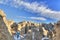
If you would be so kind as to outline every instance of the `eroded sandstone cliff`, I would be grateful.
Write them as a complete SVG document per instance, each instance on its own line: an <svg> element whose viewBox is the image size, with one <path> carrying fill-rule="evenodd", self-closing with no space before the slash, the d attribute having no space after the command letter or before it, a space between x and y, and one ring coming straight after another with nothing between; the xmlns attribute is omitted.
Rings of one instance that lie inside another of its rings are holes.
<svg viewBox="0 0 60 40"><path fill-rule="evenodd" d="M8 30L7 26L5 22L6 22L4 18L6 18L6 17L5 13L1 10L0 11L0 40L13 40L13 39Z"/></svg>

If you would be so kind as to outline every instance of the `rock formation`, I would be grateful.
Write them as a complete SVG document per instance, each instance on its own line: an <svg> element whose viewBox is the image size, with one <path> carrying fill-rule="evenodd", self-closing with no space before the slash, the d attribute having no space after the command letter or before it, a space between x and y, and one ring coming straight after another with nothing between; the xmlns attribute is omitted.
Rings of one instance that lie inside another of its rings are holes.
<svg viewBox="0 0 60 40"><path fill-rule="evenodd" d="M13 40L12 37L9 32L6 24L4 18L6 18L6 16L2 10L0 10L0 40Z"/></svg>
<svg viewBox="0 0 60 40"><path fill-rule="evenodd" d="M60 32L59 31L60 30L60 21L57 22L53 27L52 24L44 24L43 25L38 23L34 23L29 21L23 21L23 22L19 22L18 25L16 26L16 23L14 21L11 20L7 20L6 15L2 10L0 10L0 40L13 40L12 33L14 33L16 30L19 30L20 33L21 33L21 35L23 35L26 34L26 37L25 38L26 40L32 40L32 36L33 36L33 34L34 34L35 39L34 40L41 40L41 39L44 35L47 36L48 35L48 36L51 36L52 35L53 38L53 40L60 40L59 36L60 37ZM51 33L51 35L50 34L48 35L48 33ZM52 31L52 32L49 32L49 31ZM55 29L53 30L53 29ZM52 34L54 34L52 35ZM12 26L11 25L12 25ZM44 26L45 25L45 26ZM17 27L18 26L18 27ZM34 33L33 33L34 32ZM54 36L53 35L54 35Z"/></svg>
<svg viewBox="0 0 60 40"><path fill-rule="evenodd" d="M56 40L60 40L60 30L59 32L60 28L60 21L58 21L55 25L54 29L55 29L56 32L55 33L56 35L54 39Z"/></svg>

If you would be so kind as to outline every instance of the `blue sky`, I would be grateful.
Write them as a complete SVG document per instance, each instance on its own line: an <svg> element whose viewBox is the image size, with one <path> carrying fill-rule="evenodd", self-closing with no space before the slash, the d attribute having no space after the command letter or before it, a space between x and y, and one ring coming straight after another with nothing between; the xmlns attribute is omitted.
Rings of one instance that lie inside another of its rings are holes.
<svg viewBox="0 0 60 40"><path fill-rule="evenodd" d="M44 22L48 23L51 22L55 22L59 20L60 20L60 0L0 0L0 9L1 9L6 13L8 21L9 20L14 20L16 22L24 21L24 20L28 21L32 21L40 23L40 22Z"/></svg>

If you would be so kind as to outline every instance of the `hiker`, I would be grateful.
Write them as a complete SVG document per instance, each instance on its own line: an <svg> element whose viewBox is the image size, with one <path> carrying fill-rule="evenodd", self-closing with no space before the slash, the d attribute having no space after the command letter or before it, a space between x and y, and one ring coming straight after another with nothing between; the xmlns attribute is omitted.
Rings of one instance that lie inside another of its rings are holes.
<svg viewBox="0 0 60 40"><path fill-rule="evenodd" d="M18 24L17 23L13 23L11 26L11 30L13 30L11 32L14 40L20 40L20 33L18 29Z"/></svg>

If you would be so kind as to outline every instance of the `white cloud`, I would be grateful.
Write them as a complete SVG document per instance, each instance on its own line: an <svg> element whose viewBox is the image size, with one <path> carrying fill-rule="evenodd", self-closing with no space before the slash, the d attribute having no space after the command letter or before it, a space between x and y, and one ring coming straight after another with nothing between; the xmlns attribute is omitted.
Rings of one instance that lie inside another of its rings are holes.
<svg viewBox="0 0 60 40"><path fill-rule="evenodd" d="M21 18L28 19L35 20L39 20L46 21L47 19L43 17L29 17L19 16L16 18Z"/></svg>
<svg viewBox="0 0 60 40"><path fill-rule="evenodd" d="M50 18L60 20L60 11L55 11L50 9L46 6L39 3L35 2L30 3L18 0L18 1L15 2L18 4L20 5L18 6L24 6L25 8L37 13L40 15Z"/></svg>
<svg viewBox="0 0 60 40"><path fill-rule="evenodd" d="M34 20L39 20L46 21L47 19L43 17L27 17Z"/></svg>
<svg viewBox="0 0 60 40"><path fill-rule="evenodd" d="M55 11L50 9L46 6L43 4L43 5L39 3L35 2L29 3L30 2L25 2L21 0L14 0L9 4L13 5L14 7L18 7L23 6L27 9L34 12L38 13L38 14L43 16L46 17L54 19L60 20L60 11ZM1 3L2 3L2 2L1 1ZM11 3L12 3L13 4L11 4Z"/></svg>
<svg viewBox="0 0 60 40"><path fill-rule="evenodd" d="M4 1L0 0L0 4L4 3L2 2Z"/></svg>
<svg viewBox="0 0 60 40"><path fill-rule="evenodd" d="M21 16L17 16L17 18L26 18L28 17Z"/></svg>

